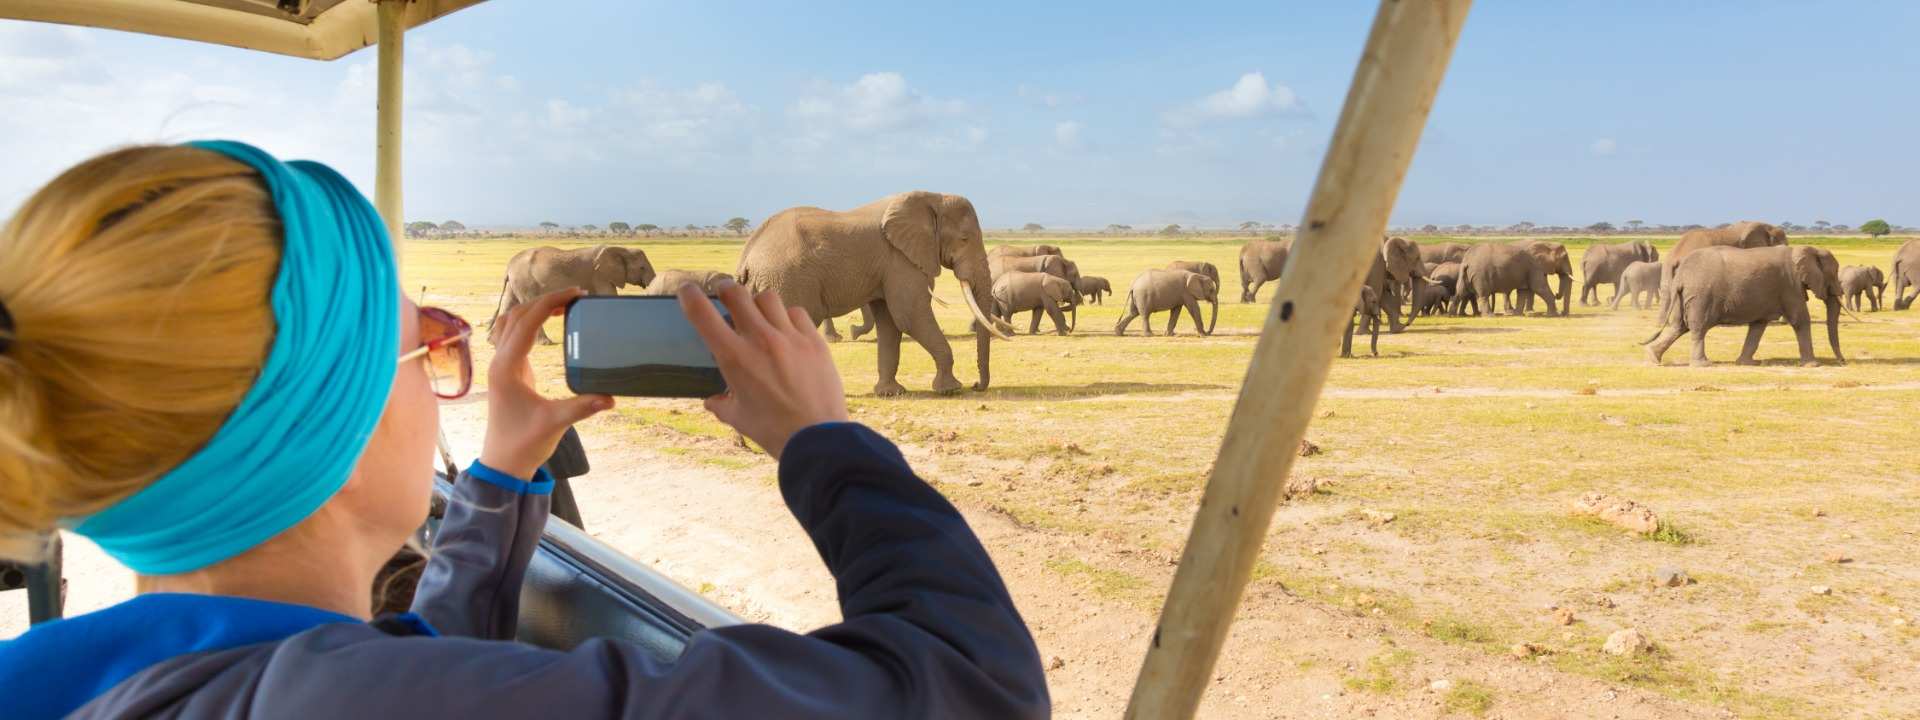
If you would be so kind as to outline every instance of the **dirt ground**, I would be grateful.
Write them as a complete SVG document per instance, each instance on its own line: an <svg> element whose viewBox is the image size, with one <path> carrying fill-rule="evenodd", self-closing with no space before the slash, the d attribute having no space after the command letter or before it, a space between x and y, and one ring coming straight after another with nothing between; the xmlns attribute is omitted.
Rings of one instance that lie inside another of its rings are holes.
<svg viewBox="0 0 1920 720"><path fill-rule="evenodd" d="M1319 488L1281 507L1201 714L1202 718L1489 717L1507 718L1920 717L1920 565L1911 558L1920 522L1920 475L1911 458L1920 434L1907 419L1920 399L1920 313L1866 313L1841 325L1846 367L1795 368L1792 331L1775 325L1760 346L1761 367L1731 367L1742 332L1723 327L1708 336L1715 368L1683 368L1685 342L1654 368L1636 344L1651 329L1651 311L1589 309L1575 302L1575 317L1422 318L1404 333L1381 336L1381 357L1337 361L1308 436L1320 452L1296 461L1293 478ZM1026 336L994 346L994 388L947 399L926 393L932 368L919 348L903 350L904 398L872 398L874 344L870 338L835 345L855 417L900 442L917 469L964 511L997 561L1047 657L1057 715L1079 719L1120 715L1267 307L1233 303L1235 239L1123 242L1018 237L1009 242L1060 242L1088 274L1108 275L1120 289L1140 270L1178 257L1219 263L1230 286L1215 336L1113 337L1121 297L1081 310L1076 334ZM619 410L581 426L595 471L576 483L589 532L750 619L806 630L837 618L832 583L777 495L771 461L742 449L692 401L623 400ZM505 256L544 239L414 244L408 256L408 285L480 322L490 314ZM1637 536L1572 513L1573 502L1596 491L1644 502L1665 521L1660 532ZM68 545L76 612L126 596L132 583L88 554L83 541ZM734 244L637 239L661 268L730 268ZM445 407L446 426L459 455L478 451L480 402ZM1794 239L1832 247L1844 263L1880 262L1900 240ZM1626 627L1645 634L1653 649L1623 658L1600 650L1608 635ZM0 637L17 632L25 598L0 593ZM1685 570L1691 583L1655 588L1651 578L1665 566ZM556 354L536 364L550 391L560 394ZM949 331L965 326L957 301L940 316Z"/></svg>

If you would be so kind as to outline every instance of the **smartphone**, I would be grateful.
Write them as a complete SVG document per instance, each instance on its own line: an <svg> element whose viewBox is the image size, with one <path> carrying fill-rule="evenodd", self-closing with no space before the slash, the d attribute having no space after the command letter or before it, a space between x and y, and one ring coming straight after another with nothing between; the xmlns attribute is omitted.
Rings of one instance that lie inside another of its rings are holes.
<svg viewBox="0 0 1920 720"><path fill-rule="evenodd" d="M727 387L711 352L688 320L674 296L585 296L572 302L565 313L565 374L569 389L578 394L600 394L645 397L701 398L725 393ZM731 319L717 300L709 298L724 318Z"/></svg>

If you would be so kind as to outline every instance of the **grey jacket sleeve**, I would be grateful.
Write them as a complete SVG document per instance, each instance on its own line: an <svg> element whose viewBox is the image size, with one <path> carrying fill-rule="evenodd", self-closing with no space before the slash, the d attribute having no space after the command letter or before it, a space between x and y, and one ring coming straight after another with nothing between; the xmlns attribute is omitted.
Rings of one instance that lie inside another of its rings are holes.
<svg viewBox="0 0 1920 720"><path fill-rule="evenodd" d="M553 482L543 469L532 482L520 481L476 462L456 479L439 532L434 536L432 551L415 596L412 610L445 636L508 640L515 636L521 587L526 568L544 529Z"/></svg>

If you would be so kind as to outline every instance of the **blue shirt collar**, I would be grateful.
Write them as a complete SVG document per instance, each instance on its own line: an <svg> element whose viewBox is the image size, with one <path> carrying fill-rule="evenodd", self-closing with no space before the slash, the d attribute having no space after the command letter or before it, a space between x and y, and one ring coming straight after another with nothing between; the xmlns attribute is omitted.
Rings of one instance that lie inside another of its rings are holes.
<svg viewBox="0 0 1920 720"><path fill-rule="evenodd" d="M325 623L360 623L351 616L306 606L229 596L158 593L144 595L96 612L38 625L13 640L0 642L0 694L9 718L57 718L67 715L124 680L157 663L183 655L278 641Z"/></svg>

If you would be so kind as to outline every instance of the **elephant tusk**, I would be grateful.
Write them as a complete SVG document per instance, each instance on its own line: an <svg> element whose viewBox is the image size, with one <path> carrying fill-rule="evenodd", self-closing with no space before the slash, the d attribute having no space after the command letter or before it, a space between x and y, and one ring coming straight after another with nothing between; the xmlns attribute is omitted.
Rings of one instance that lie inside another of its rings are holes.
<svg viewBox="0 0 1920 720"><path fill-rule="evenodd" d="M991 334L1003 340L1012 340L1011 336L1001 331L995 320L989 320L976 301L970 284L964 280L960 282L963 299L974 316L976 321Z"/></svg>
<svg viewBox="0 0 1920 720"><path fill-rule="evenodd" d="M930 285L928 288L929 295L933 302L943 307L949 307L952 305L938 296L934 291L933 287Z"/></svg>

